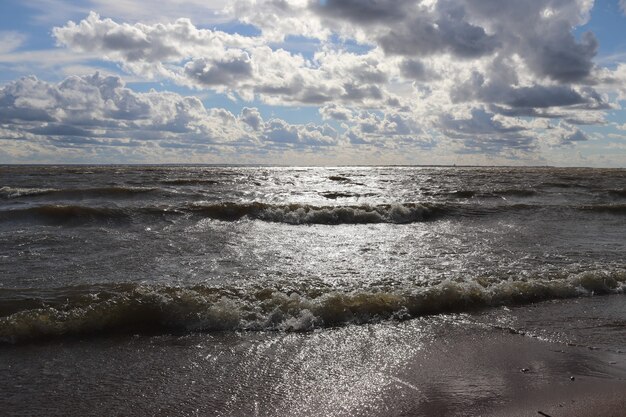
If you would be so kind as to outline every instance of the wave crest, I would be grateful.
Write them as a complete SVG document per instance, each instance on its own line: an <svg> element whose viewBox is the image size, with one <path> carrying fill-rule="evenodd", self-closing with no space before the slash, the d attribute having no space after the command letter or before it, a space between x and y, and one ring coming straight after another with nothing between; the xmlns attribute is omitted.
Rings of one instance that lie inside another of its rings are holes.
<svg viewBox="0 0 626 417"><path fill-rule="evenodd" d="M371 206L367 205L355 206L316 206L301 204L274 205L264 203L254 202L246 203L195 204L190 207L192 211L203 214L208 217L220 220L236 220L246 217L259 220L292 224L327 224L331 225L342 224L390 223L400 224L423 221L433 217L436 208L414 203Z"/></svg>
<svg viewBox="0 0 626 417"><path fill-rule="evenodd" d="M445 281L429 287L385 288L342 292L337 290L303 289L288 291L279 287L215 288L200 286L186 288L176 287L155 287L127 284L104 289L61 289L44 300L18 293L12 295L3 290L1 299L5 317L0 318L0 341L12 343L50 337L108 332L133 333L249 330L309 331L316 328L375 322L392 319L401 320L432 314L458 312L493 306L525 303L595 294L623 293L626 288L626 271L610 272L594 272L553 279L531 279L502 281L489 284L486 280L467 282Z"/></svg>

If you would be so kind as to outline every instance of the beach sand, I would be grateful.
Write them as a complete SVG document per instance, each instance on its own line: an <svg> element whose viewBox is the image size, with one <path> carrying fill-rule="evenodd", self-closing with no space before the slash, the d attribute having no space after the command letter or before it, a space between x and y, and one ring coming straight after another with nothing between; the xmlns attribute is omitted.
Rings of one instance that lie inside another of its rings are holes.
<svg viewBox="0 0 626 417"><path fill-rule="evenodd" d="M401 322L342 327L306 333L220 333L206 334L103 337L55 340L24 345L0 347L0 411L7 416L39 415L54 416L122 415L327 416L541 416L540 412L550 416L626 416L626 354L606 348L599 349L546 340L489 324L483 313L433 316ZM540 319L546 312L593 311L598 305L621 306L626 300L620 295L591 299L544 303L524 307L525 320ZM615 327L616 337L623 337L624 328Z"/></svg>

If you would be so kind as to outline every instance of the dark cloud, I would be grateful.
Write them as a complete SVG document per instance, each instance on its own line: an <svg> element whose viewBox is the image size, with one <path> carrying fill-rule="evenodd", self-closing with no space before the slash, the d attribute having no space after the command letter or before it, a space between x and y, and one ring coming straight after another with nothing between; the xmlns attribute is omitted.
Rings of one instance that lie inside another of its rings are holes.
<svg viewBox="0 0 626 417"><path fill-rule="evenodd" d="M530 68L538 74L543 75L560 82L573 82L580 81L589 76L594 65L593 60L597 51L598 43L593 33L588 32L583 35L580 43L576 42L572 34L564 31L570 27L566 27L567 22L560 22L564 27L558 30L529 44L525 55L526 61Z"/></svg>
<svg viewBox="0 0 626 417"><path fill-rule="evenodd" d="M594 66L593 59L597 53L598 43L593 33L584 33L579 41L572 35L572 28L582 22L581 13L587 5L581 0L538 0L530 1L508 0L439 0L430 8L418 1L366 0L328 0L323 6L318 2L313 2L312 9L333 26L333 22L343 21L361 27L372 34L387 54L411 56L424 56L448 53L460 58L471 59L497 53L503 56L518 55L532 71L539 76L565 83L582 81L589 77Z"/></svg>
<svg viewBox="0 0 626 417"><path fill-rule="evenodd" d="M568 87L560 86L546 86L537 85L530 87L509 88L506 92L507 97L502 100L502 103L515 108L540 108L570 106L585 103L586 99L577 92Z"/></svg>
<svg viewBox="0 0 626 417"><path fill-rule="evenodd" d="M310 0L311 8L321 15L328 17L345 19L352 22L364 24L394 22L403 19L406 15L407 9L416 2L413 0Z"/></svg>
<svg viewBox="0 0 626 417"><path fill-rule="evenodd" d="M542 118L559 118L564 117L564 113L561 113L553 111L546 111L545 109L525 108L510 108L493 104L489 105L489 110L494 113L509 117L519 117Z"/></svg>
<svg viewBox="0 0 626 417"><path fill-rule="evenodd" d="M493 135L497 134L519 132L525 129L518 126L505 127L501 122L494 119L494 114L491 114L481 109L473 109L470 118L462 119L457 119L449 115L442 115L439 120L441 126L448 136L455 137L463 137L469 135Z"/></svg>
<svg viewBox="0 0 626 417"><path fill-rule="evenodd" d="M527 153L532 152L536 149L536 138L524 127L517 125L507 126L495 118L495 115L482 109L473 109L469 118L458 119L448 115L444 115L439 118L439 124L442 131L447 137L459 141L462 146L457 152L465 154L476 154L495 155L515 151Z"/></svg>
<svg viewBox="0 0 626 417"><path fill-rule="evenodd" d="M259 130L263 122L263 120L259 112L256 108L252 108L244 107L241 112L239 118L245 123L249 126L255 131Z"/></svg>
<svg viewBox="0 0 626 417"><path fill-rule="evenodd" d="M544 109L564 107L572 109L591 110L598 110L610 107L603 97L591 87L584 87L577 89L564 85L536 85L517 87L499 73L491 71L492 79L486 80L485 75L474 71L466 81L454 87L450 92L450 96L453 102L457 103L477 101L487 104L499 109L501 114L535 116L542 117L539 110Z"/></svg>
<svg viewBox="0 0 626 417"><path fill-rule="evenodd" d="M573 82L582 80L589 75L593 65L592 61L597 49L597 42L592 33L582 35L582 40L578 43L572 33L573 27L582 23L581 10L589 6L582 0L539 0L529 1L507 0L462 0L471 16L487 25L502 44L502 52L510 55L517 54L537 75L548 77L559 82Z"/></svg>
<svg viewBox="0 0 626 417"><path fill-rule="evenodd" d="M487 34L483 28L468 23L463 20L464 14L460 8L453 12L446 13L435 19L430 16L418 15L407 21L401 23L379 38L379 42L382 48L389 54L413 56L420 56L444 53L450 53L461 58L474 58L493 53L498 45L497 39Z"/></svg>
<svg viewBox="0 0 626 417"><path fill-rule="evenodd" d="M588 137L585 133L578 129L577 129L572 132L569 132L561 136L561 144L565 145L572 144L576 142L580 142L587 141L590 139Z"/></svg>
<svg viewBox="0 0 626 417"><path fill-rule="evenodd" d="M420 60L414 59L404 59L400 65L400 70L402 74L405 78L416 80L425 80L428 76L427 70L424 64Z"/></svg>
<svg viewBox="0 0 626 417"><path fill-rule="evenodd" d="M243 51L230 57L226 57L222 60L214 60L201 58L188 63L184 67L185 74L196 83L207 86L233 86L240 82L252 77L253 71L250 57Z"/></svg>

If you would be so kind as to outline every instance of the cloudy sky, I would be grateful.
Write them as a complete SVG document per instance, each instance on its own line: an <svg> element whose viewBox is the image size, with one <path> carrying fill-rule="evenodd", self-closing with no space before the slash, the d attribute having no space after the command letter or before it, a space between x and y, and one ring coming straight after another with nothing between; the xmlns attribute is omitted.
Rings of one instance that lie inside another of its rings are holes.
<svg viewBox="0 0 626 417"><path fill-rule="evenodd" d="M0 163L158 163L163 162L319 164L486 164L626 167L626 4L626 0L288 0L161 0L157 3L146 0L3 0L0 4Z"/></svg>

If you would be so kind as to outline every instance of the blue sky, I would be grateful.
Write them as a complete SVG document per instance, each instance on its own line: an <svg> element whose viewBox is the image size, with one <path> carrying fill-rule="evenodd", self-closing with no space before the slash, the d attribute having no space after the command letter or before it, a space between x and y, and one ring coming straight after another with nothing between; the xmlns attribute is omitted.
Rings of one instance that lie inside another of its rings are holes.
<svg viewBox="0 0 626 417"><path fill-rule="evenodd" d="M0 163L151 163L168 162L324 164L486 164L626 167L626 2L618 0L367 0L283 0L163 0L157 9L147 0L104 1L34 0L28 3L6 0L0 3Z"/></svg>

